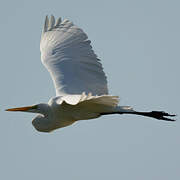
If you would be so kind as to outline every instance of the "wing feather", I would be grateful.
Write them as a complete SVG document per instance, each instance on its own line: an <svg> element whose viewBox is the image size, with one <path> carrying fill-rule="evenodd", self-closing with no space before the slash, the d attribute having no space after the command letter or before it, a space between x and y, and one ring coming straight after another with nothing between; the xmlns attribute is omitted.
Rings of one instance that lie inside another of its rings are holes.
<svg viewBox="0 0 180 180"><path fill-rule="evenodd" d="M95 104L100 104L106 106L113 107L117 106L119 101L119 97L118 96L104 95L98 96L94 96L90 93L86 95L84 91L81 95L66 95L61 97L57 97L56 99L56 103L59 104L61 104L65 102L66 104L75 105L84 103Z"/></svg>
<svg viewBox="0 0 180 180"><path fill-rule="evenodd" d="M43 63L50 73L54 83L56 91L56 96L60 96L77 94L81 95L83 92L87 93L92 93L92 95L99 95L108 94L107 83L106 77L99 59L92 49L91 42L83 31L83 30L74 25L71 21L67 20L61 21L61 18L57 19L55 23L55 17L51 15L50 19L46 16L44 27L42 33L41 41L40 46L42 63Z"/></svg>

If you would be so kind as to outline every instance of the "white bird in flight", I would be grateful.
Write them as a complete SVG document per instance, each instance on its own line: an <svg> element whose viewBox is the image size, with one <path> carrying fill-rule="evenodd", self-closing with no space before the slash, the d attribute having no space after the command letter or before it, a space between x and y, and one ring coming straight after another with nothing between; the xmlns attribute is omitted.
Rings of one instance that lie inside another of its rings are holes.
<svg viewBox="0 0 180 180"><path fill-rule="evenodd" d="M162 111L140 112L133 110L133 108L129 106L118 106L118 96L114 96L108 95L107 80L100 61L94 52L86 34L82 30L67 19L62 22L60 17L55 21L54 15L50 17L46 16L45 22L42 33L40 45L41 57L42 62L49 72L52 78L56 92L56 97L51 98L47 104L43 103L31 106L7 109L7 111L20 111L40 114L33 119L32 123L36 130L43 132L50 132L56 129L68 126L80 120L85 120L97 118L103 115L116 114L130 114L146 116L158 119L158 120L175 121L167 117L171 116L175 116Z"/></svg>

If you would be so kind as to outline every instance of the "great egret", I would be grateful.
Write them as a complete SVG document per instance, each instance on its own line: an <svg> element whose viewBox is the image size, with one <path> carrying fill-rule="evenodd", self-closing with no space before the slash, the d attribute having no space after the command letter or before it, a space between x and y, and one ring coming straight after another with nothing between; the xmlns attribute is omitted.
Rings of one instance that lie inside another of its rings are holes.
<svg viewBox="0 0 180 180"><path fill-rule="evenodd" d="M106 76L103 70L102 65L93 50L86 34L79 28L67 19L62 22L60 17L55 21L54 15L50 17L46 16L40 44L41 58L42 62L50 73L53 80L56 91L56 97L50 99L47 104L39 104L31 106L17 108L7 109L7 111L22 111L34 113L39 113L32 122L33 126L39 131L43 132L47 132L70 125L79 120L84 120L97 118L103 115L116 114L130 114L146 116L158 119L158 120L175 121L167 117L171 116L175 116L162 111L140 112L133 110L133 108L128 106L118 106L118 96L114 96L108 95L108 92Z"/></svg>

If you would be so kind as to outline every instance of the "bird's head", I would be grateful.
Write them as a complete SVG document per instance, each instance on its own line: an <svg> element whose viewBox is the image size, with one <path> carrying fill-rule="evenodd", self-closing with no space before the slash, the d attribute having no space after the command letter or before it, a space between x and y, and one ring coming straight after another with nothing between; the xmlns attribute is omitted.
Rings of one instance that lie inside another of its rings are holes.
<svg viewBox="0 0 180 180"><path fill-rule="evenodd" d="M21 107L6 109L6 111L8 111L17 112L15 111L26 112L36 113L40 114L38 115L33 119L32 123L36 130L43 132L48 132L52 131L50 129L50 123L51 125L50 121L52 117L52 115L50 107L48 104L44 104L43 103L39 104L30 106Z"/></svg>

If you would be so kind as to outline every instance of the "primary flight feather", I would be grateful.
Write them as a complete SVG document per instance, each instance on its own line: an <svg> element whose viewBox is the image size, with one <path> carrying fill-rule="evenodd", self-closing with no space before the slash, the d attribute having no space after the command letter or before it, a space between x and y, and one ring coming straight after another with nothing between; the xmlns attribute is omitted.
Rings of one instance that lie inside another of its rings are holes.
<svg viewBox="0 0 180 180"><path fill-rule="evenodd" d="M46 16L41 38L40 47L42 62L49 72L52 78L56 92L56 97L50 99L48 104L40 104L17 108L7 109L7 111L22 111L36 113L40 114L32 121L33 126L39 131L44 132L50 132L56 129L70 125L79 120L91 119L110 114L132 114L152 117L160 120L175 121L171 119L167 116L175 116L162 111L139 112L128 106L118 106L118 96L114 96L108 95L107 80L100 61L94 52L86 34L82 30L67 19L62 21L59 17L56 21L53 15L50 18Z"/></svg>

